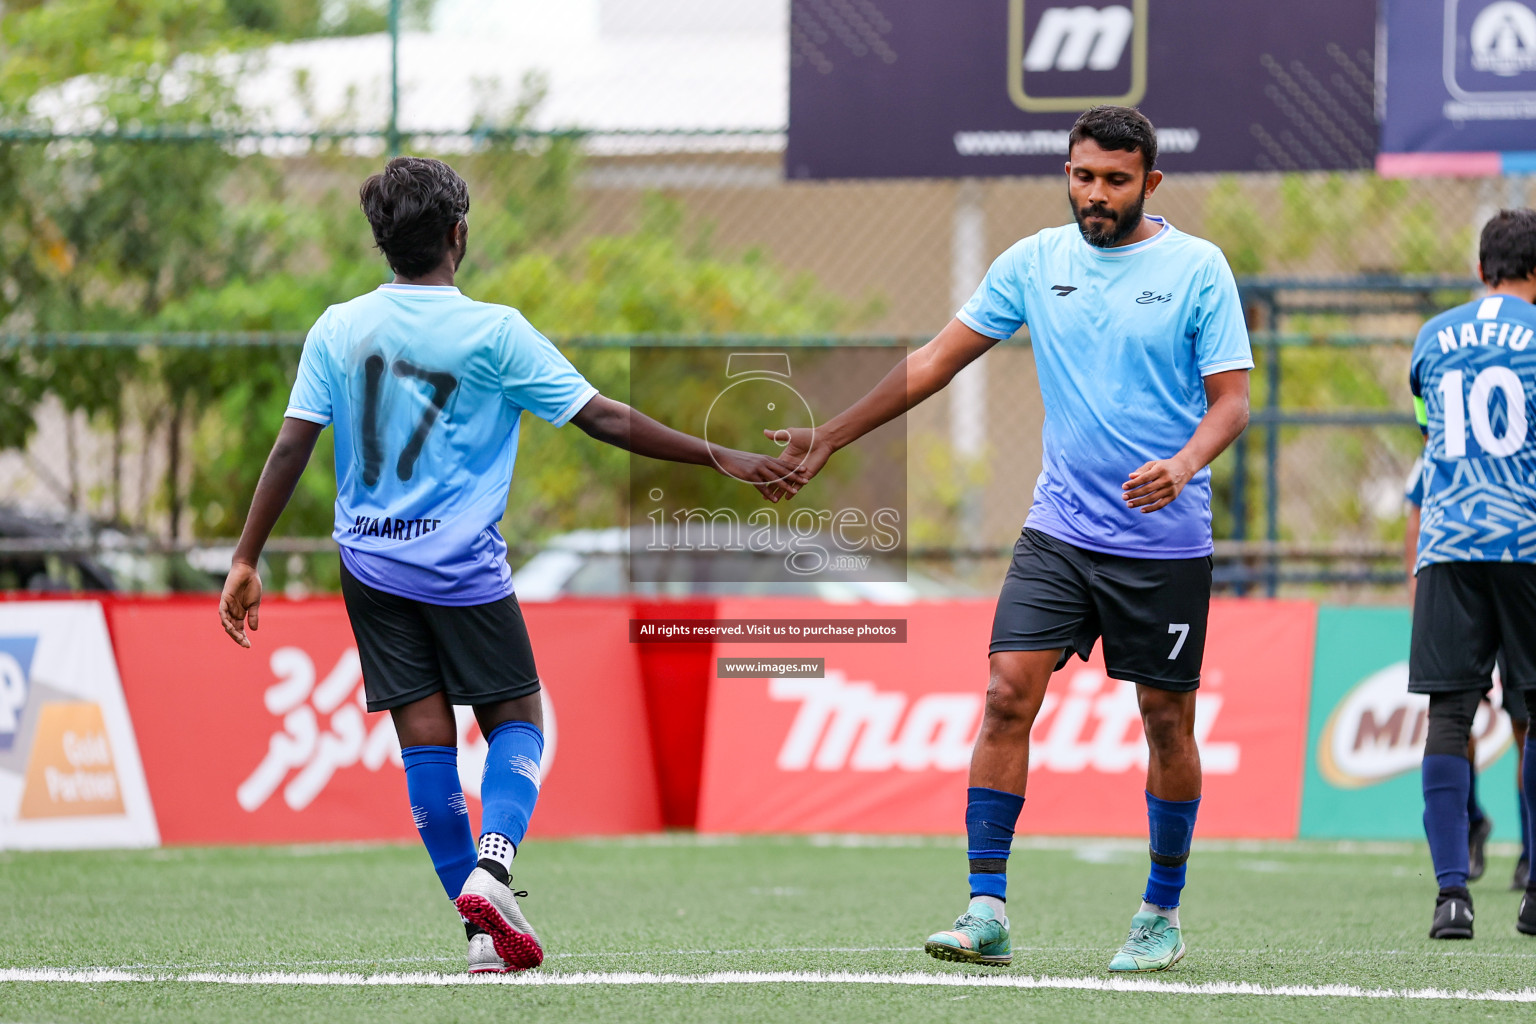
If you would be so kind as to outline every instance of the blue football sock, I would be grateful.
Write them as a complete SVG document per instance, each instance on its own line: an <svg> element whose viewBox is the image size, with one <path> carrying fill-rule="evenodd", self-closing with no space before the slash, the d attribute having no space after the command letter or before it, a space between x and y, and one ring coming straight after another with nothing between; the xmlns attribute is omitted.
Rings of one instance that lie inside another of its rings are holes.
<svg viewBox="0 0 1536 1024"><path fill-rule="evenodd" d="M1468 794L1467 809L1469 826L1474 826L1485 819L1485 814L1478 800L1477 787L1477 774L1474 768L1471 778Z"/></svg>
<svg viewBox="0 0 1536 1024"><path fill-rule="evenodd" d="M458 897L466 879L476 865L476 853L465 800L458 773L456 748L441 746L412 746L402 750L412 816L442 884L450 899Z"/></svg>
<svg viewBox="0 0 1536 1024"><path fill-rule="evenodd" d="M1467 794L1471 784L1472 768L1466 757L1458 754L1428 754L1423 758L1422 783L1425 809L1423 820L1438 883L1442 889L1466 887L1469 867L1469 822L1467 812Z"/></svg>
<svg viewBox="0 0 1536 1024"><path fill-rule="evenodd" d="M1528 732L1524 748L1524 758L1522 772L1522 790L1520 803L1522 814L1524 852L1529 865L1532 851L1536 849L1536 732Z"/></svg>
<svg viewBox="0 0 1536 1024"><path fill-rule="evenodd" d="M1517 778L1517 803L1520 819L1520 832L1522 848L1521 857L1529 862L1532 840L1532 832L1530 802L1526 795L1528 790L1522 778ZM1526 744L1526 763L1529 763L1529 751L1531 744L1529 739Z"/></svg>
<svg viewBox="0 0 1536 1024"><path fill-rule="evenodd" d="M540 784L540 764L544 743L541 731L531 723L524 721L510 721L497 726L488 737L489 746L481 789L481 798L483 807L481 835L502 835L515 847L522 842L538 797Z"/></svg>
<svg viewBox="0 0 1536 1024"><path fill-rule="evenodd" d="M1006 898L1006 865L1016 824L1024 803L1023 796L984 787L969 787L965 822L968 834L969 884L972 897L989 896L1002 900Z"/></svg>
<svg viewBox="0 0 1536 1024"><path fill-rule="evenodd" d="M1186 879L1187 861L1190 853L1200 798L1188 801L1164 800L1146 792L1149 823L1149 846L1151 863L1144 901L1165 909L1177 908Z"/></svg>

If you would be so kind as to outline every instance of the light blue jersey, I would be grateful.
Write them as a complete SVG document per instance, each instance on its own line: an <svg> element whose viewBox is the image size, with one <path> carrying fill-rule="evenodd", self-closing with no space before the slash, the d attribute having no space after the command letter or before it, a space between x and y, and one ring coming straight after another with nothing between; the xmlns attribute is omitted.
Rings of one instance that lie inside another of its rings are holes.
<svg viewBox="0 0 1536 1024"><path fill-rule="evenodd" d="M1514 296L1494 295L1459 306L1430 320L1418 334L1410 368L1410 384L1427 438L1423 459L1421 524L1415 571L1428 564L1457 561L1536 561L1536 379L1536 307Z"/></svg>
<svg viewBox="0 0 1536 1024"><path fill-rule="evenodd" d="M1230 269L1217 246L1181 232L1157 217L1147 218L1161 227L1156 236L1134 245L1105 249L1088 245L1075 224L1042 231L1015 244L995 260L979 289L957 316L975 332L1004 340L1028 323L1045 410L1042 469L1025 526L1089 550L1140 558L1188 558L1212 554L1209 469L1199 471L1173 503L1149 515L1127 506L1121 486L1145 462L1172 457L1189 441L1208 408L1202 379L1210 374L1253 367L1243 310Z"/></svg>
<svg viewBox="0 0 1536 1024"><path fill-rule="evenodd" d="M547 339L512 308L468 300L457 288L389 284L326 311L308 334L286 416L335 426L335 458L338 492L334 533L347 568L366 585L397 595L440 605L474 605L500 600L513 592L504 542L495 526L505 512L516 453L520 418L524 409L560 427L598 393Z"/></svg>

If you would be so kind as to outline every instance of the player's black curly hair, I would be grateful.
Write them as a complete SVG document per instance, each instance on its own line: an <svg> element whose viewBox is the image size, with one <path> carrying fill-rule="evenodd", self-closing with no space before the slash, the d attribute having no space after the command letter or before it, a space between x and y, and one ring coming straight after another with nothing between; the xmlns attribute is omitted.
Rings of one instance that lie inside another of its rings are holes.
<svg viewBox="0 0 1536 1024"><path fill-rule="evenodd" d="M1143 158L1145 172L1151 172L1155 166L1158 148L1155 129L1149 120L1135 108L1100 104L1086 111L1074 123L1069 136L1069 151L1084 139L1092 139L1103 149L1135 152L1139 151Z"/></svg>
<svg viewBox="0 0 1536 1024"><path fill-rule="evenodd" d="M1529 209L1504 209L1491 218L1484 227L1480 237L1479 259L1485 281L1491 287L1507 281L1522 281L1531 278L1536 271L1536 211Z"/></svg>
<svg viewBox="0 0 1536 1024"><path fill-rule="evenodd" d="M446 163L432 158L398 157L391 159L382 172L371 176L360 186L360 204L370 224L377 248L382 252L392 269L403 278L418 278L439 267L448 249L448 237L454 226L466 218L470 204L466 182Z"/></svg>

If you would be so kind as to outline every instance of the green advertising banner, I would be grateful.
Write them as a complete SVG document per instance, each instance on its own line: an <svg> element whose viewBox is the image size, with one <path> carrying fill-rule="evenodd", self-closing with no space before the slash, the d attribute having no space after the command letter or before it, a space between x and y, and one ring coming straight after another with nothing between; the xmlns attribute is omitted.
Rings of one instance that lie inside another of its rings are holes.
<svg viewBox="0 0 1536 1024"><path fill-rule="evenodd" d="M1427 720L1428 699L1407 693L1411 617L1408 608L1323 608L1319 612L1300 833L1303 838L1423 839L1420 769ZM1473 726L1478 742L1478 797L1495 824L1494 839L1519 841L1515 759L1508 716L1485 704Z"/></svg>

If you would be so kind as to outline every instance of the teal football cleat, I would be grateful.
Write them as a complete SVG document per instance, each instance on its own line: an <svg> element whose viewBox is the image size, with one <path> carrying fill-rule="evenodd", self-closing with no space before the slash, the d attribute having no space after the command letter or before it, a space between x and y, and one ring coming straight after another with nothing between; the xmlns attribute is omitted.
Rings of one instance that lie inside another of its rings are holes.
<svg viewBox="0 0 1536 1024"><path fill-rule="evenodd" d="M1011 949L1007 918L997 919L990 907L974 901L955 923L953 930L936 933L929 937L924 948L929 955L938 959L956 962L994 966L1005 966L1011 963Z"/></svg>
<svg viewBox="0 0 1536 1024"><path fill-rule="evenodd" d="M1113 972L1150 972L1166 970L1179 961L1187 952L1179 928L1170 924L1166 918L1151 912L1139 912L1133 916L1131 929L1128 939L1110 962L1108 969Z"/></svg>

